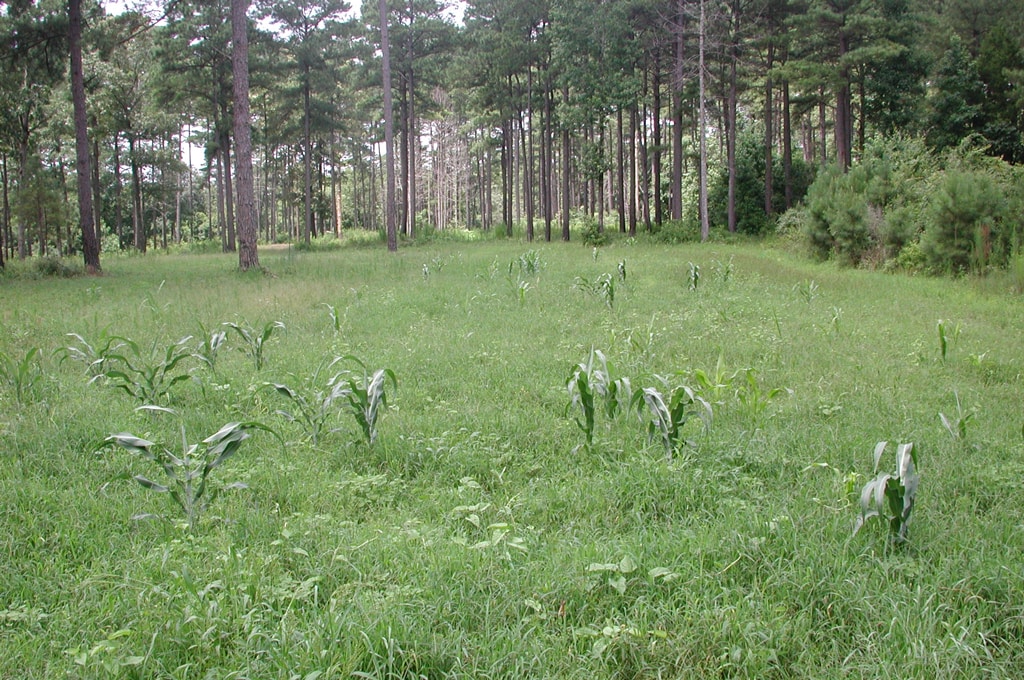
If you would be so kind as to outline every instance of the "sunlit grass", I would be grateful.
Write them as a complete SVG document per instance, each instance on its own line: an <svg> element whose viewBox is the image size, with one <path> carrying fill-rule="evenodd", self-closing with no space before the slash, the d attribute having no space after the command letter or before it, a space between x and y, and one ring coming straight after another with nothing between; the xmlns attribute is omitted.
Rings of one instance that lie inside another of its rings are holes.
<svg viewBox="0 0 1024 680"><path fill-rule="evenodd" d="M1024 491L1024 313L1016 296L964 281L897 277L806 262L783 252L742 245L666 246L618 241L603 249L509 241L437 242L388 254L377 246L308 253L286 248L260 252L267 273L238 275L232 256L110 257L103 278L2 279L0 352L19 358L39 346L42 374L29 401L0 384L0 492L5 496L0 584L0 675L16 677L353 677L772 677L884 677L1015 676L1024 673L1021 496ZM191 374L167 395L191 434L213 432L228 422L256 420L276 428L287 446L260 432L217 473L250 487L220 496L190 533L180 521L132 521L131 516L167 510L165 501L118 474L146 474L129 455L99 446L113 432L130 432L163 442L175 428L134 409L135 401L56 354L74 332L91 341L106 332L165 347L191 334L193 343L226 321L254 329L283 324L265 343L261 371L231 334L212 368L200 360L179 364ZM710 431L694 428L670 460L634 413L598 414L591 448L567 411L566 376L597 349L637 388L659 386L655 375L696 387L698 369L723 388L701 393L714 411ZM274 415L284 404L264 383L298 384L331 359L347 355L393 370L397 382L371 448L354 420L340 417L314 441L302 427ZM853 538L859 489L872 473L869 451L877 441L915 442L922 476L907 546L891 547L883 528L868 526ZM573 284L616 276L614 305ZM961 440L952 439L938 417L959 412L972 416ZM943 355L935 328L939 319L962 330ZM544 266L523 271L515 264L530 250ZM695 290L689 284L692 262L701 272Z"/></svg>

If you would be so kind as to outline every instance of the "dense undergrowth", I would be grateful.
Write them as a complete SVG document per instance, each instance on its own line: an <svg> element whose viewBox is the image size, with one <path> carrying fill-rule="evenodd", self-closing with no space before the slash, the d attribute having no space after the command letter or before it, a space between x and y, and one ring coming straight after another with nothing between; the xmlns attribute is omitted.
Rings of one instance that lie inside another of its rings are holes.
<svg viewBox="0 0 1024 680"><path fill-rule="evenodd" d="M260 253L269 275L238 275L229 255L109 259L104 276L0 282L0 349L12 369L0 376L0 492L6 498L0 528L0 677L252 678L935 677L1024 674L1024 602L1021 501L1024 490L1024 316L1017 297L962 280L905 277L810 263L758 245L674 246L619 240L600 250L569 245L532 246L513 241L438 243L389 255L377 249ZM148 462L103 442L115 432L161 442L194 442L232 422L259 422L282 437L258 430L212 473L224 490L195 517L184 518L167 498L125 477L153 474ZM694 417L667 449L645 406L598 412L588 447L572 410L565 378L596 351L637 389L685 384L714 411L708 427ZM905 542L893 544L881 522L854 533L860 489L873 476L871 452L881 440L913 443L921 483ZM313 437L292 400L275 386L325 392L335 357L351 357L394 372L372 443L343 407L327 403ZM117 346L119 336L133 340L143 361L159 363L183 337L191 353L170 368L168 388L152 396L181 420L145 411L98 366L60 348ZM256 335L275 322L257 361L229 322ZM578 283L604 280L615 285L614 300Z"/></svg>

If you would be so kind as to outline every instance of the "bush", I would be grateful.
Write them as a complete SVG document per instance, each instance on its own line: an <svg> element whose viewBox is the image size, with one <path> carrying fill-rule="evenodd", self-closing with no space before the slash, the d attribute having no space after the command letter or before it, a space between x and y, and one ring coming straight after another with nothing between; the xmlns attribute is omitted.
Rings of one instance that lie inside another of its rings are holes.
<svg viewBox="0 0 1024 680"><path fill-rule="evenodd" d="M332 233L328 233L321 236L312 237L308 244L303 240L297 240L292 246L296 251L311 252L320 252L338 250L343 247L343 242Z"/></svg>
<svg viewBox="0 0 1024 680"><path fill-rule="evenodd" d="M813 253L823 260L833 256L845 263L856 265L874 242L870 227L868 203L864 194L864 174L855 175L842 173L837 167L831 167L821 174L810 188L807 195L807 208L804 228Z"/></svg>
<svg viewBox="0 0 1024 680"><path fill-rule="evenodd" d="M38 258L34 263L34 267L37 274L44 277L69 278L82 275L82 268L68 263L62 258L56 255L46 255Z"/></svg>
<svg viewBox="0 0 1024 680"><path fill-rule="evenodd" d="M579 232L584 245L592 247L600 247L608 244L610 239L607 231L601 228L596 218L590 215L582 214L576 216L575 220L579 225Z"/></svg>
<svg viewBox="0 0 1024 680"><path fill-rule="evenodd" d="M993 259L1004 259L1007 254L994 251L992 247L1000 242L999 230L1001 226L1006 204L1005 196L991 176L983 172L954 170L948 173L929 205L930 221L922 236L921 245L929 266L935 270L962 273L969 271L984 272Z"/></svg>
<svg viewBox="0 0 1024 680"><path fill-rule="evenodd" d="M765 235L771 230L772 222L765 210L765 160L763 135L752 130L741 133L737 146L736 161L736 197L737 231L744 234ZM712 179L709 191L709 213L712 228L727 229L728 191L728 169L723 167ZM814 178L815 168L794 157L791 168L792 195L794 201L802 200ZM781 158L773 157L773 187L772 208L774 214L780 214L785 208L784 170Z"/></svg>
<svg viewBox="0 0 1024 680"><path fill-rule="evenodd" d="M667 221L660 226L655 225L652 235L652 240L659 243L672 244L699 242L701 238L699 220L694 215L690 219L674 220Z"/></svg>

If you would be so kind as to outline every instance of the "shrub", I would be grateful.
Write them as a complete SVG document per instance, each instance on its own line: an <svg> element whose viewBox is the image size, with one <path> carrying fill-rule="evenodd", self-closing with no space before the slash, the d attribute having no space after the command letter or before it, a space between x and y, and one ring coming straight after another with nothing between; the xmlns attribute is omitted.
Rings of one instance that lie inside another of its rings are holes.
<svg viewBox="0 0 1024 680"><path fill-rule="evenodd" d="M736 189L735 200L738 232L753 235L763 235L769 233L773 223L765 209L765 160L763 131L752 129L741 133L737 143L736 160ZM709 189L709 211L712 227L726 229L729 173L724 166L720 172L712 177ZM800 158L793 158L791 166L792 199L797 202L803 198L814 176L814 166L806 164ZM775 215L781 213L785 206L784 170L781 158L773 157L772 162L773 178L772 210Z"/></svg>
<svg viewBox="0 0 1024 680"><path fill-rule="evenodd" d="M921 240L921 246L929 266L938 271L961 273L968 271L983 272L994 257L993 247L997 240L1006 201L1003 193L990 175L981 172L955 170L948 172L930 204L930 220Z"/></svg>
<svg viewBox="0 0 1024 680"><path fill-rule="evenodd" d="M581 215L579 219L579 228L581 239L584 245L591 247L600 247L608 244L610 239L607 231L601 228L598 222L593 216L587 215Z"/></svg>
<svg viewBox="0 0 1024 680"><path fill-rule="evenodd" d="M64 259L57 255L47 255L38 258L34 263L36 273L41 276L47 277L66 278L70 278L78 276L82 274L82 268L67 263Z"/></svg>
<svg viewBox="0 0 1024 680"><path fill-rule="evenodd" d="M698 219L684 219L680 220L673 220L667 221L660 226L656 226L652 234L652 238L655 242L667 244L676 244L694 242L700 242L700 227Z"/></svg>
<svg viewBox="0 0 1024 680"><path fill-rule="evenodd" d="M872 221L869 215L869 205L864 194L866 174L844 174L836 167L831 167L820 175L808 191L806 217L804 229L813 253L821 259L834 256L845 264L856 265L877 240L871 229Z"/></svg>

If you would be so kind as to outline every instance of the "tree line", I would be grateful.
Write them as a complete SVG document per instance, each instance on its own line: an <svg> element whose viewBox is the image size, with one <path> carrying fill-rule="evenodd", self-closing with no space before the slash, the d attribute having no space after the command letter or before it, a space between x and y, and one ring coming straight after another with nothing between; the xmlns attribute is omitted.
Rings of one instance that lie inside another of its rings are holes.
<svg viewBox="0 0 1024 680"><path fill-rule="evenodd" d="M573 220L631 234L684 225L706 238L712 228L761 234L800 199L824 165L848 171L877 140L920 137L934 153L980 139L987 153L1014 165L1024 160L1024 0L472 0L452 6L438 0L366 0L360 8L339 0L172 0L113 15L95 0L17 0L0 3L0 97L0 173L2 200L0 259L79 252L98 269L100 251L210 243L227 252L260 240L303 242L355 228L384 231L391 219L399 236L452 228L522 230L527 239L569 239Z"/></svg>

